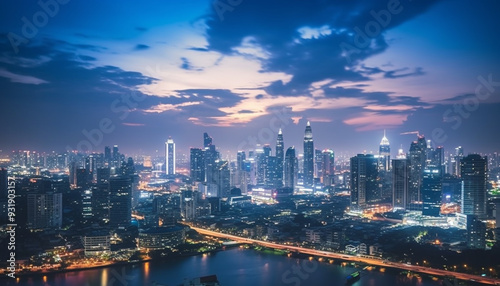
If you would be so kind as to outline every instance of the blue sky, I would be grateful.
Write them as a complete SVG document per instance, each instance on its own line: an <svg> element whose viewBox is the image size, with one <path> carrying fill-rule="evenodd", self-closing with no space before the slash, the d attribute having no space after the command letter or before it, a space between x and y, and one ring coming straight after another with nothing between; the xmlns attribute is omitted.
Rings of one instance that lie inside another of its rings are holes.
<svg viewBox="0 0 500 286"><path fill-rule="evenodd" d="M448 150L462 144L467 152L497 152L500 138L498 131L500 96L500 38L499 2L493 0L485 1L394 1L250 1L246 0L190 1L44 1L47 9L32 1L2 1L0 22L0 110L3 117L1 150L27 149L63 151L68 147L90 146L93 151L102 151L105 145L119 144L128 153L162 151L166 139L171 135L181 151L200 146L203 132L208 132L225 152L235 152L237 148L251 149L255 143L274 145L278 127L282 127L286 146L297 145L300 151L306 121L311 121L316 147L356 153L376 150L385 128L395 154L401 144L406 151L414 136L399 133L417 130ZM488 96L476 96L477 89Z"/></svg>

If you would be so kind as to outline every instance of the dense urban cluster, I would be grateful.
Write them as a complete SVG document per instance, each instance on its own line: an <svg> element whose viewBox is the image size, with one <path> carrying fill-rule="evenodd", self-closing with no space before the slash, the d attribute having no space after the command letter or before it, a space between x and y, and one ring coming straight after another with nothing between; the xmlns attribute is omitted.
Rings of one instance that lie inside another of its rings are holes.
<svg viewBox="0 0 500 286"><path fill-rule="evenodd" d="M178 153L172 137L165 142L165 156L127 156L121 154L117 145L104 148L104 153L83 154L78 152L52 153L17 151L2 159L0 171L0 203L2 214L2 240L8 243L13 228L8 213L15 213L15 257L19 273L29 273L90 267L214 251L223 247L224 242L199 235L189 227L197 227L258 240L399 262L496 277L500 267L498 260L499 219L500 193L497 189L500 161L498 154L465 154L462 146L448 153L419 133L406 154L401 148L396 158L391 158L390 144L384 133L378 153L336 157L333 149L319 150L314 148L312 128L309 121L305 129L303 152L299 154L294 147L285 148L284 134L279 129L274 152L270 145L257 146L252 150L239 150L234 158L222 158L211 137L205 132L202 147L190 149L189 155ZM16 194L8 201L11 189ZM7 249L1 249L2 254L8 257ZM15 207L8 206L15 201Z"/></svg>

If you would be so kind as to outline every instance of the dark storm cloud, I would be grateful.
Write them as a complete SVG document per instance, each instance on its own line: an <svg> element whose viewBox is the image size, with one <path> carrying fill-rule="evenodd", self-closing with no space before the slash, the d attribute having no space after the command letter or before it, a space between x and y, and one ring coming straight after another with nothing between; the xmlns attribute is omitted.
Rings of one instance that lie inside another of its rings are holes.
<svg viewBox="0 0 500 286"><path fill-rule="evenodd" d="M375 20L373 14L387 9L388 3L393 1L293 1L283 0L279 1L245 1L231 11L226 11L221 22L220 11L213 11L207 22L208 27L207 34L209 44L208 48L227 54L235 53L234 48L240 46L243 41L249 37L271 55L263 61L263 71L274 72L284 72L293 76L288 84L279 81L273 82L266 91L274 95L289 95L304 94L311 83L327 79L338 81L359 81L368 79L363 73L352 68L360 61L387 50L388 44L384 37L384 31L397 26L428 10L436 1L401 1L398 7L398 11L372 39L370 44L362 48L357 47L357 52L351 54L349 62L343 55L345 51L342 47L343 43L354 46L358 28L363 32L368 22ZM316 37L302 38L298 29L306 27L313 28L326 27L331 31ZM422 74L418 68L415 72L400 75L390 72L386 75L390 78ZM260 21L254 21L257 14Z"/></svg>

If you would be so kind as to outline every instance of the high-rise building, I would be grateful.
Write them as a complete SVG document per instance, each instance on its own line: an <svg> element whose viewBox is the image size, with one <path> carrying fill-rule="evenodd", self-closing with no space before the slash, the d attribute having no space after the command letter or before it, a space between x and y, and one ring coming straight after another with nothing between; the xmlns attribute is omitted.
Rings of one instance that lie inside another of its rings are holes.
<svg viewBox="0 0 500 286"><path fill-rule="evenodd" d="M461 209L463 214L470 215L474 215L480 218L485 218L486 214L487 186L487 169L488 161L486 157L482 157L477 154L472 154L461 159L460 165L462 184L462 196Z"/></svg>
<svg viewBox="0 0 500 286"><path fill-rule="evenodd" d="M409 193L407 198L408 206L410 210L420 210L422 198L421 193L423 174L424 169L427 156L426 157L427 144L424 136L419 134L417 141L413 141L411 144L408 157L410 165L409 184ZM418 209L414 206L419 206Z"/></svg>
<svg viewBox="0 0 500 286"><path fill-rule="evenodd" d="M112 151L112 162L111 167L118 168L120 167L121 163L121 155L119 152L119 150L118 145L114 145Z"/></svg>
<svg viewBox="0 0 500 286"><path fill-rule="evenodd" d="M94 219L99 221L108 220L109 216L110 202L109 183L107 179L104 183L99 183L94 187L92 188L91 201L92 211L92 215Z"/></svg>
<svg viewBox="0 0 500 286"><path fill-rule="evenodd" d="M284 169L284 145L283 136L281 128L280 128L278 132L277 140L276 145L276 187L282 187L283 185Z"/></svg>
<svg viewBox="0 0 500 286"><path fill-rule="evenodd" d="M172 138L170 136L166 142L165 141L166 149L166 174L169 175L174 175L176 172L176 161L175 144Z"/></svg>
<svg viewBox="0 0 500 286"><path fill-rule="evenodd" d="M210 147L212 144L212 137L209 136L208 133L205 132L203 136L204 136L204 148Z"/></svg>
<svg viewBox="0 0 500 286"><path fill-rule="evenodd" d="M450 172L451 174L457 177L460 177L461 175L461 169L460 171L461 165L461 160L464 156L464 151L462 146L459 146L455 148L455 154L451 156L450 163L450 168L449 166Z"/></svg>
<svg viewBox="0 0 500 286"><path fill-rule="evenodd" d="M388 171L389 171L391 162L390 159L390 145L389 141L386 136L385 129L384 131L384 135L381 141L379 148L379 170Z"/></svg>
<svg viewBox="0 0 500 286"><path fill-rule="evenodd" d="M314 158L315 164L315 171L314 178L320 179L319 180L320 182L323 176L322 171L323 173L323 155L321 150L317 149L315 149L315 160Z"/></svg>
<svg viewBox="0 0 500 286"><path fill-rule="evenodd" d="M380 200L380 193L377 181L378 171L378 161L372 154L358 154L357 156L350 159L351 173L351 205L353 209L363 209L367 203L374 203Z"/></svg>
<svg viewBox="0 0 500 286"><path fill-rule="evenodd" d="M27 227L30 229L49 229L60 228L62 224L62 193L55 191L49 178L37 177L35 178L30 178L29 188L27 194Z"/></svg>
<svg viewBox="0 0 500 286"><path fill-rule="evenodd" d="M477 216L473 215L466 215L466 221L467 232L466 239L467 247L473 249L485 249L486 245L486 227L485 223L480 220Z"/></svg>
<svg viewBox="0 0 500 286"><path fill-rule="evenodd" d="M76 171L76 185L77 187L85 189L89 187L91 182L91 178L86 168L77 168Z"/></svg>
<svg viewBox="0 0 500 286"><path fill-rule="evenodd" d="M111 166L112 159L111 150L109 146L105 146L104 153L104 161L106 165Z"/></svg>
<svg viewBox="0 0 500 286"><path fill-rule="evenodd" d="M110 178L109 183L109 224L114 227L126 227L130 225L131 221L132 190L132 184L131 180L129 176L115 176Z"/></svg>
<svg viewBox="0 0 500 286"><path fill-rule="evenodd" d="M393 200L392 204L393 208L406 209L408 202L407 203L409 184L409 174L410 170L409 165L409 160L405 157L401 156L396 159L392 159L392 180Z"/></svg>
<svg viewBox="0 0 500 286"><path fill-rule="evenodd" d="M314 180L314 146L313 139L312 130L309 120L305 129L304 142L304 157L303 178L304 186L309 187L313 186Z"/></svg>
<svg viewBox="0 0 500 286"><path fill-rule="evenodd" d="M96 181L98 185L103 184L107 185L108 182L111 175L111 171L109 167L105 167L101 168L98 168L97 171L97 181Z"/></svg>
<svg viewBox="0 0 500 286"><path fill-rule="evenodd" d="M207 183L214 183L215 181L214 175L216 171L216 163L215 163L219 158L219 152L215 150L217 149L215 145L212 144L204 148L204 156L203 154L204 159L205 179L206 184Z"/></svg>
<svg viewBox="0 0 500 286"><path fill-rule="evenodd" d="M441 202L442 198L442 168L438 166L434 166L428 165L424 170L422 185L423 210L422 215L438 217L440 213Z"/></svg>
<svg viewBox="0 0 500 286"><path fill-rule="evenodd" d="M296 183L297 171L297 159L295 153L295 148L293 147L289 147L286 152L285 156L284 167L284 183L285 187L290 188L295 188Z"/></svg>
<svg viewBox="0 0 500 286"><path fill-rule="evenodd" d="M190 151L190 173L191 179L195 182L203 182L205 178L204 158L204 154L202 149L198 148L191 148Z"/></svg>
<svg viewBox="0 0 500 286"><path fill-rule="evenodd" d="M214 163L216 163L216 173L214 177L215 181L215 183L217 186L217 197L228 197L230 192L230 178L229 161L218 160Z"/></svg>
<svg viewBox="0 0 500 286"><path fill-rule="evenodd" d="M335 171L335 156L334 151L329 149L325 149L322 153L322 173L321 171L322 178L322 182L324 186L329 186L333 185L334 181Z"/></svg>

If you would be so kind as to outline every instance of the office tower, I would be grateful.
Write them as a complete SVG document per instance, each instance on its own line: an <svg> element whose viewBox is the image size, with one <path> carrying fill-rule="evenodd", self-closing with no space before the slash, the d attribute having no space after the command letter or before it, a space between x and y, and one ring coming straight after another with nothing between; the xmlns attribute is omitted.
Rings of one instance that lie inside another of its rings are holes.
<svg viewBox="0 0 500 286"><path fill-rule="evenodd" d="M230 192L230 178L229 161L218 160L214 163L216 163L216 173L214 177L215 181L215 183L217 186L217 197L228 197Z"/></svg>
<svg viewBox="0 0 500 286"><path fill-rule="evenodd" d="M245 168L246 155L245 151L238 151L237 154L237 159L236 170L244 170Z"/></svg>
<svg viewBox="0 0 500 286"><path fill-rule="evenodd" d="M444 147L442 146L438 146L434 151L434 161L430 164L441 167L443 176L445 174L444 169Z"/></svg>
<svg viewBox="0 0 500 286"><path fill-rule="evenodd" d="M108 220L109 218L110 201L109 183L107 179L104 183L99 183L94 187L92 189L91 199L92 213L94 219L100 221Z"/></svg>
<svg viewBox="0 0 500 286"><path fill-rule="evenodd" d="M417 209L422 199L421 194L423 171L425 167L426 157L427 144L424 136L419 134L417 141L413 141L411 144L408 157L410 165L409 184L409 194L407 200L410 210L420 210L422 209Z"/></svg>
<svg viewBox="0 0 500 286"><path fill-rule="evenodd" d="M334 184L335 168L335 156L334 151L329 149L325 149L322 153L322 182L324 186L330 186Z"/></svg>
<svg viewBox="0 0 500 286"><path fill-rule="evenodd" d="M203 182L205 178L204 159L204 154L202 149L198 148L191 148L190 151L190 175L193 182Z"/></svg>
<svg viewBox="0 0 500 286"><path fill-rule="evenodd" d="M431 216L438 217L440 213L440 209L442 197L442 168L438 166L434 166L428 165L424 170L423 178L422 183L422 187L423 209L422 214L427 216Z"/></svg>
<svg viewBox="0 0 500 286"><path fill-rule="evenodd" d="M286 152L285 156L284 167L284 183L285 187L290 188L295 188L296 183L297 171L297 165L296 163L297 161L295 153L295 148L293 147L289 147Z"/></svg>
<svg viewBox="0 0 500 286"><path fill-rule="evenodd" d="M111 152L111 148L109 146L105 146L104 151L104 161L105 165L110 166L111 166L112 158Z"/></svg>
<svg viewBox="0 0 500 286"><path fill-rule="evenodd" d="M92 198L94 189L97 189L97 187L93 187L86 189L82 190L81 194L82 198L81 200L82 202L81 211L82 209L82 217L84 220L91 219L93 216L93 211L92 207L93 203Z"/></svg>
<svg viewBox="0 0 500 286"><path fill-rule="evenodd" d="M132 190L132 184L129 176L114 176L109 179L109 224L114 227L126 227L130 225L131 219Z"/></svg>
<svg viewBox="0 0 500 286"><path fill-rule="evenodd" d="M6 201L8 197L8 172L6 168L0 168L0 201Z"/></svg>
<svg viewBox="0 0 500 286"><path fill-rule="evenodd" d="M204 148L210 147L212 144L212 137L209 136L208 133L205 132L203 135L204 137Z"/></svg>
<svg viewBox="0 0 500 286"><path fill-rule="evenodd" d="M76 171L76 186L80 188L84 188L84 189L89 187L91 182L90 176L86 168L77 168Z"/></svg>
<svg viewBox="0 0 500 286"><path fill-rule="evenodd" d="M276 187L282 187L283 185L284 169L284 145L283 136L281 128L280 128L278 132L277 140L276 145Z"/></svg>
<svg viewBox="0 0 500 286"><path fill-rule="evenodd" d="M366 155L362 154L358 154L357 156L350 159L351 173L351 205L353 209L363 209L367 203L374 203L381 199L377 181L378 171L378 161L373 155L369 154Z"/></svg>
<svg viewBox="0 0 500 286"><path fill-rule="evenodd" d="M473 215L466 215L467 224L466 222L467 230L466 239L467 247L473 249L485 249L486 245L486 226L477 216Z"/></svg>
<svg viewBox="0 0 500 286"><path fill-rule="evenodd" d="M384 131L384 135L381 141L379 148L379 170L388 171L389 171L391 162L390 159L390 145L389 141L386 136L385 129Z"/></svg>
<svg viewBox="0 0 500 286"><path fill-rule="evenodd" d="M176 159L175 148L175 144L171 137L170 136L166 142L165 141L166 149L166 174L169 175L174 175L176 172Z"/></svg>
<svg viewBox="0 0 500 286"><path fill-rule="evenodd" d="M481 219L486 217L487 174L487 158L476 154L472 154L461 159L460 165L462 184L462 204L461 209L463 214L470 215L474 215Z"/></svg>
<svg viewBox="0 0 500 286"><path fill-rule="evenodd" d="M78 166L76 162L75 161L71 161L73 162L70 162L68 167L69 171L69 181L70 185L77 185L77 172Z"/></svg>
<svg viewBox="0 0 500 286"><path fill-rule="evenodd" d="M397 159L392 159L392 176L393 204L392 202L393 208L406 209L408 204L409 178L410 169L409 164L409 160L405 157L399 155Z"/></svg>
<svg viewBox="0 0 500 286"><path fill-rule="evenodd" d="M196 211L198 202L198 192L187 190L183 190L181 193L180 207L181 211L181 216L187 221L191 221L195 219L196 219L197 215Z"/></svg>
<svg viewBox="0 0 500 286"><path fill-rule="evenodd" d="M461 166L460 162L461 160L464 156L464 151L462 146L459 146L455 148L455 152L454 154L450 154L449 167L449 173L457 177L461 177L461 172L460 168Z"/></svg>
<svg viewBox="0 0 500 286"><path fill-rule="evenodd" d="M321 150L317 149L316 148L314 152L315 154L315 169L314 178L319 178L321 182L321 180L323 176L322 174L323 170L323 155Z"/></svg>
<svg viewBox="0 0 500 286"><path fill-rule="evenodd" d="M304 159L303 176L304 186L309 187L313 186L314 178L314 146L312 133L312 129L308 120L305 131L304 140Z"/></svg>
<svg viewBox="0 0 500 286"><path fill-rule="evenodd" d="M62 224L62 193L55 191L52 186L50 179L46 178L37 177L35 178L30 178L30 181L27 194L27 227L30 229L51 229L60 228Z"/></svg>
<svg viewBox="0 0 500 286"><path fill-rule="evenodd" d="M109 167L103 167L97 169L97 179L96 181L98 185L101 184L107 184L109 180L111 172Z"/></svg>
<svg viewBox="0 0 500 286"><path fill-rule="evenodd" d="M118 145L114 145L112 151L112 160L111 167L118 168L120 167L121 163L121 154L120 156Z"/></svg>
<svg viewBox="0 0 500 286"><path fill-rule="evenodd" d="M216 163L215 163L219 158L219 152L216 151L216 146L212 144L204 148L204 156L203 154L204 159L205 179L206 184L207 183L214 183L214 174L216 171L216 167L215 169ZM209 142L212 142L210 138Z"/></svg>
<svg viewBox="0 0 500 286"><path fill-rule="evenodd" d="M267 158L267 162L265 179L265 183L267 187L278 187L279 183L277 179L277 158L274 156L270 156L268 157Z"/></svg>

